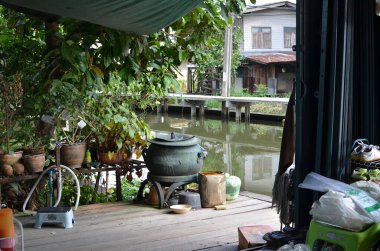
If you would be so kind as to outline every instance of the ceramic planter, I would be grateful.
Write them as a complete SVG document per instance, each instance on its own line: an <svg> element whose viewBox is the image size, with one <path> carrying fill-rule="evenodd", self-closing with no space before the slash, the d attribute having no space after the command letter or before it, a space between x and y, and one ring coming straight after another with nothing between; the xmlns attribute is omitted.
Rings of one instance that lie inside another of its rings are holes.
<svg viewBox="0 0 380 251"><path fill-rule="evenodd" d="M24 164L27 172L32 174L42 172L44 167L45 161L45 154L36 154L34 155L24 155L22 159L22 161Z"/></svg>
<svg viewBox="0 0 380 251"><path fill-rule="evenodd" d="M103 164L112 165L121 163L123 159L123 152L121 151L114 151L116 152L110 151L106 151L108 152L98 152L98 157L99 161Z"/></svg>
<svg viewBox="0 0 380 251"><path fill-rule="evenodd" d="M60 152L61 164L67 166L71 168L80 168L83 162L85 157L86 147L86 143L78 143L74 144L63 144L60 150Z"/></svg>
<svg viewBox="0 0 380 251"><path fill-rule="evenodd" d="M23 151L19 151L11 154L0 154L0 165L4 165L5 164L9 165L13 165L19 161L21 159Z"/></svg>

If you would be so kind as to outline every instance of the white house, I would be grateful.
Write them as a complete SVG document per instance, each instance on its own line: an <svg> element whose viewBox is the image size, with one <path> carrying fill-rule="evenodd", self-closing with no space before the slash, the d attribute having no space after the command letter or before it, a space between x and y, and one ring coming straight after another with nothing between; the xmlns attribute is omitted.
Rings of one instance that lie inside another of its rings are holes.
<svg viewBox="0 0 380 251"><path fill-rule="evenodd" d="M242 48L244 56L248 56L266 53L287 53L292 52L292 46L295 45L296 25L296 5L288 1L282 1L280 2L262 5L249 6L242 16L241 19L243 33L244 37L243 48Z"/></svg>
<svg viewBox="0 0 380 251"><path fill-rule="evenodd" d="M292 49L296 42L296 4L289 1L282 1L268 4L248 6L239 21L243 34L242 54L246 59L235 83L235 87L241 87L249 90L254 91L256 85L261 84L267 85L269 90L274 93L291 91L293 78L295 73L295 63L296 59L295 54Z"/></svg>

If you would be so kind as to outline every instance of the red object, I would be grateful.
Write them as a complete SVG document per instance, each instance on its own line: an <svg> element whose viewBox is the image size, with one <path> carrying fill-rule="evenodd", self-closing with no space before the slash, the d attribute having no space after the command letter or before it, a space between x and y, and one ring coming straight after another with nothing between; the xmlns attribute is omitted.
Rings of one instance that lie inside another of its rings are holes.
<svg viewBox="0 0 380 251"><path fill-rule="evenodd" d="M9 238L4 238L0 239L0 249L3 251L14 251L15 249L15 241L13 237Z"/></svg>

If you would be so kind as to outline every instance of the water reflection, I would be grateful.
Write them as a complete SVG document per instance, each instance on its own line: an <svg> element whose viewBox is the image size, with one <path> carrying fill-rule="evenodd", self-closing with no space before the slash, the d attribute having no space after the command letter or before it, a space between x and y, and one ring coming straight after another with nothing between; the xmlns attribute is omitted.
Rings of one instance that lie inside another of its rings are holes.
<svg viewBox="0 0 380 251"><path fill-rule="evenodd" d="M271 195L274 178L277 171L282 133L282 129L281 124L245 123L241 123L221 121L219 118L212 118L190 119L184 118L179 115L160 115L149 115L146 120L154 131L174 132L194 135L201 139L201 145L208 151L203 170L214 170L226 172L241 178L242 182L242 189L253 192L267 195Z"/></svg>

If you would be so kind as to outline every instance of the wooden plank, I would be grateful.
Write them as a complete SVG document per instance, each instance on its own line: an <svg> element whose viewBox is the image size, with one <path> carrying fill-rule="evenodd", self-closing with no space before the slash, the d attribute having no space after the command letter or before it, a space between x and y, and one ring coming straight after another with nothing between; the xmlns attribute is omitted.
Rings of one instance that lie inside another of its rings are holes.
<svg viewBox="0 0 380 251"><path fill-rule="evenodd" d="M46 239L41 240L45 242L48 240L49 244L38 242L31 246L26 242L29 250L38 249L43 247L49 250L64 246L66 250L99 250L105 247L111 250L122 250L115 247L127 247L131 250L177 250L168 248L169 244L175 246L181 245L184 242L186 247L190 247L188 242L201 243L205 243L204 240L209 239L213 239L222 233L227 234L233 234L237 240L237 226L244 224L254 224L251 222L247 222L246 215L230 215L223 221L218 220L213 222L203 220L192 224L177 224L177 228L167 228L160 226L150 226L147 228L132 228L130 232L126 229L122 227L111 231L97 231L104 234L99 235L93 232L87 236L87 231L82 233L74 238L67 236L64 238L51 238L45 235ZM259 224L270 221L263 216L268 215L268 210L258 210L255 222ZM193 250L192 246L191 248L183 250ZM273 224L273 216L270 224ZM278 219L274 220L278 225ZM182 238L186 235L186 239Z"/></svg>
<svg viewBox="0 0 380 251"><path fill-rule="evenodd" d="M259 208L252 207L249 209L236 211L231 215L226 215L210 217L210 216L195 220L186 220L186 215L168 215L171 220L152 221L142 218L136 219L140 222L137 225L129 224L128 219L124 220L114 221L113 224L106 227L99 225L95 226L95 228L83 227L87 230L85 231L79 228L76 231L75 228L68 231L59 231L64 234L64 238L54 238L54 242L58 244L63 245L68 239L74 243L80 242L84 239L91 239L95 236L103 242L105 242L111 239L110 243L116 241L119 232L128 232L128 236L124 237L124 239L134 242L141 239L141 232L146 233L151 233L150 240L158 241L167 238L167 236L175 236L180 229L182 233L192 233L190 232L200 233L214 229L218 230L222 227L218 225L228 225L233 224L237 220L232 220L232 218L239 218L239 223L248 221L243 215L255 212L258 216L257 221L265 220L265 212ZM33 240L27 240L31 246L45 242L49 241L45 234L41 235L42 239L33 237ZM105 236L97 236L99 232L106 233L108 234ZM220 213L221 211L213 211ZM198 212L190 212L194 214ZM240 213L240 217L236 216Z"/></svg>
<svg viewBox="0 0 380 251"><path fill-rule="evenodd" d="M180 94L170 93L166 95L170 98L170 97L189 100L200 100L198 101L205 100L212 100L223 101L246 102L269 102L284 103L288 104L289 100L288 98L280 98L260 97L230 97L214 96L204 95L200 95Z"/></svg>
<svg viewBox="0 0 380 251"><path fill-rule="evenodd" d="M218 211L211 209L204 209L191 212L185 215L177 215L169 213L169 210L156 210L156 212L151 211L146 214L146 212L138 213L129 213L125 211L114 213L109 212L103 217L100 215L94 215L86 220L83 219L76 216L76 220L77 224L80 224L81 228L86 228L86 232L97 231L100 229L104 230L108 230L122 225L126 225L130 228L150 226L156 225L169 227L180 223L183 224L192 223L198 220L207 219L219 218L227 216L231 214L242 213L264 208L268 208L268 205L263 203L257 204L253 203L248 206L243 205L230 210ZM75 229L71 232L75 235L77 231ZM34 235L33 239L38 239L38 237ZM44 234L40 237L44 238ZM159 211L159 214L156 213Z"/></svg>
<svg viewBox="0 0 380 251"><path fill-rule="evenodd" d="M73 229L64 229L45 226L39 231L32 228L34 221L31 217L21 217L24 226L26 250L102 250L106 248L110 250L192 250L208 248L215 248L230 244L237 245L237 227L242 225L265 224L278 228L279 223L277 215L274 210L268 208L272 205L264 200L251 199L252 195L248 193L227 204L228 210L218 211L211 209L202 209L190 212L184 215L170 214L168 209L161 210L146 206L126 203L113 203L89 205L81 207L75 213L76 223Z"/></svg>

